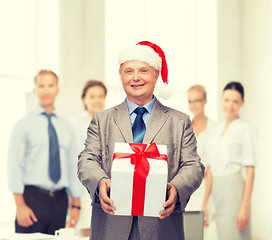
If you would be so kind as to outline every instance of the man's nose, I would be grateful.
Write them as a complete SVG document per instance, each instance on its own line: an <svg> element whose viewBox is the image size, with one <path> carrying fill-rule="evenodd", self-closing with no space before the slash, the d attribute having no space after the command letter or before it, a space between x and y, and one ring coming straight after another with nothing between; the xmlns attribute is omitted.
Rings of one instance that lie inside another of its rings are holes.
<svg viewBox="0 0 272 240"><path fill-rule="evenodd" d="M45 88L44 91L46 94L49 93L49 88Z"/></svg>
<svg viewBox="0 0 272 240"><path fill-rule="evenodd" d="M135 71L134 74L134 79L132 80L136 81L139 81L140 79L139 73Z"/></svg>

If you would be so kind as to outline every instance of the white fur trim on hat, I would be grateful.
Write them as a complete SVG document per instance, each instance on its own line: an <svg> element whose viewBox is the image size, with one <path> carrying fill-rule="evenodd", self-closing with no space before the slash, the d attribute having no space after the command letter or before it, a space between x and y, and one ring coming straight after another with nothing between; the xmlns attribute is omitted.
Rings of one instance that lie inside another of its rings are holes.
<svg viewBox="0 0 272 240"><path fill-rule="evenodd" d="M124 48L119 54L118 57L118 61L119 65L120 65L128 61L136 60L141 61L146 63L157 70L160 71L162 67L162 60L158 53L155 52L151 47L143 45L135 45Z"/></svg>

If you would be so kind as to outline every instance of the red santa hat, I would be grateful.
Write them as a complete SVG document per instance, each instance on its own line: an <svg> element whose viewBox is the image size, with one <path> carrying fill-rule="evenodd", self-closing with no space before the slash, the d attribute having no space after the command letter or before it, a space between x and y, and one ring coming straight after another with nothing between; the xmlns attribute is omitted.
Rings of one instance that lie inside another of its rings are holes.
<svg viewBox="0 0 272 240"><path fill-rule="evenodd" d="M120 52L118 57L118 61L119 65L120 65L128 61L136 60L141 61L146 63L155 69L161 72L161 76L164 83L168 84L168 70L165 55L161 48L157 45L148 41L141 41L135 45L127 47Z"/></svg>

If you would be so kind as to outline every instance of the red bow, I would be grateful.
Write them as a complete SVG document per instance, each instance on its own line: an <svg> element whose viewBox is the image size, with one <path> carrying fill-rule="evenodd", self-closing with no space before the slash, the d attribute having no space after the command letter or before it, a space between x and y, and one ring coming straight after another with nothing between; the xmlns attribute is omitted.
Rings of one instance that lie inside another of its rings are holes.
<svg viewBox="0 0 272 240"><path fill-rule="evenodd" d="M114 153L113 159L131 158L131 164L135 165L134 171L133 182L132 204L131 215L136 216L143 216L144 210L145 193L146 179L149 173L150 167L147 158L151 158L154 159L167 161L167 155L159 153L158 149L155 143L150 144L150 145L146 150L147 144L135 143L129 143L130 146L134 153Z"/></svg>

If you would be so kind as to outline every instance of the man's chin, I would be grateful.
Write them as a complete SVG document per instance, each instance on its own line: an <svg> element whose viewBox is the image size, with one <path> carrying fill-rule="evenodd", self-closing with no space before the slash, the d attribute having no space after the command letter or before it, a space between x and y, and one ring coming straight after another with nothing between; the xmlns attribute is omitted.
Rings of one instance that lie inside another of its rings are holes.
<svg viewBox="0 0 272 240"><path fill-rule="evenodd" d="M44 107L48 107L54 105L54 102L50 101L42 101L44 102L40 102L39 104Z"/></svg>
<svg viewBox="0 0 272 240"><path fill-rule="evenodd" d="M130 96L137 99L139 99L144 98L144 94L140 92L134 92L134 94Z"/></svg>

